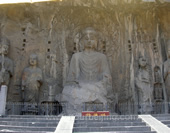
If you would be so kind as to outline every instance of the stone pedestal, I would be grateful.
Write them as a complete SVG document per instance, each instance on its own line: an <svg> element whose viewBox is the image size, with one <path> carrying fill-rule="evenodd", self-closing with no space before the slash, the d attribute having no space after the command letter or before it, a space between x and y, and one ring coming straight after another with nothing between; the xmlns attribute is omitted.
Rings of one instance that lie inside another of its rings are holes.
<svg viewBox="0 0 170 133"><path fill-rule="evenodd" d="M2 85L0 89L0 115L5 115L6 99L7 97L7 86L6 85Z"/></svg>

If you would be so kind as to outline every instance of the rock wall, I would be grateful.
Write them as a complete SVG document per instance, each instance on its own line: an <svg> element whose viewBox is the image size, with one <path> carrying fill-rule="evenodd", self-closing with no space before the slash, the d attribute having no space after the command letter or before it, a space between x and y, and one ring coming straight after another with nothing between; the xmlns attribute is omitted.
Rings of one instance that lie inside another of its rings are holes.
<svg viewBox="0 0 170 133"><path fill-rule="evenodd" d="M138 60L141 55L145 56L147 60L150 77L151 87L153 90L154 80L154 67L159 66L162 72L162 64L167 58L166 47L166 42L170 37L170 29L169 25L170 21L170 3L167 1L145 2L140 0L84 0L62 0L64 1L47 2L28 4L22 4L0 5L0 30L1 34L7 36L11 42L9 56L14 62L14 75L11 80L10 86L8 92L8 101L21 101L21 77L23 69L28 66L28 58L31 53L36 53L39 59L38 66L42 69L44 81L40 91L41 101L47 100L50 87L52 87L55 94L61 93L66 80L69 64L72 54L82 50L79 46L81 43L81 31L86 27L94 27L98 32L99 41L97 50L107 55L113 79L113 90L117 97L115 100L119 103L131 103L136 101L135 86L135 79L138 69ZM154 95L152 99L154 100Z"/></svg>

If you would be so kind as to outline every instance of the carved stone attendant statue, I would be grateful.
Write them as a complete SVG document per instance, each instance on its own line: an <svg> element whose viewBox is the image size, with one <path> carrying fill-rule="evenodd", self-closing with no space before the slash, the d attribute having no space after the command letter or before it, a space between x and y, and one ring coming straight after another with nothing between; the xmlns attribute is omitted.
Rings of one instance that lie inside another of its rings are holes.
<svg viewBox="0 0 170 133"><path fill-rule="evenodd" d="M161 72L160 67L156 66L155 65L154 72L155 81L154 86L154 99L157 101L163 100L163 93L162 83L161 79L162 81L161 76Z"/></svg>
<svg viewBox="0 0 170 133"><path fill-rule="evenodd" d="M8 86L9 84L10 79L13 75L13 61L9 58L7 56L10 44L9 40L6 38L0 38L0 85L4 85Z"/></svg>
<svg viewBox="0 0 170 133"><path fill-rule="evenodd" d="M67 83L64 88L62 93L61 100L62 101L66 101L70 105L67 111L67 113L71 114L72 113L79 113L82 111L82 107L84 103L101 103L106 104L112 96L110 95L113 95L112 90L112 80L108 64L107 59L105 55L96 51L97 44L96 31L92 28L86 28L83 33L83 44L84 48L83 52L75 53L72 57L70 64L69 71L67 79Z"/></svg>
<svg viewBox="0 0 170 133"><path fill-rule="evenodd" d="M39 97L39 90L42 84L42 73L41 69L37 67L37 55L35 54L31 54L29 58L29 62L30 66L24 69L22 77L22 84L23 98L24 102L37 103L38 103Z"/></svg>
<svg viewBox="0 0 170 133"><path fill-rule="evenodd" d="M152 92L150 84L149 73L147 67L147 63L145 58L144 57L140 57L139 60L139 68L136 79L136 84L138 97L139 113L149 113L151 110L152 109L151 106Z"/></svg>
<svg viewBox="0 0 170 133"><path fill-rule="evenodd" d="M10 43L8 39L4 37L2 39L0 36L0 115L5 115L6 99L7 95L7 91L10 80L10 79L13 75L13 61L7 57L8 52L10 44Z"/></svg>
<svg viewBox="0 0 170 133"><path fill-rule="evenodd" d="M170 101L170 39L168 42L168 49L167 53L168 57L167 61L164 62L164 76L165 86L167 93L167 98L169 103Z"/></svg>

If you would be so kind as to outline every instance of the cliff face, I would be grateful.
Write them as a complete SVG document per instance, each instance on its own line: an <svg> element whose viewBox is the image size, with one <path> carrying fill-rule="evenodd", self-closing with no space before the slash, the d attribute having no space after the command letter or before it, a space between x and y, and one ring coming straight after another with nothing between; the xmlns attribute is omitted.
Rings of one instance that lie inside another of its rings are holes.
<svg viewBox="0 0 170 133"><path fill-rule="evenodd" d="M149 77L151 85L151 89L154 90L154 70L155 66L159 66L162 72L162 63L167 59L166 42L170 37L170 3L166 0L161 0L153 2L148 0L147 2L139 0L91 0L87 1L79 0L62 0L64 1L47 2L28 4L22 4L0 5L0 28L1 34L7 36L11 42L9 56L14 62L14 75L11 80L8 92L8 101L21 101L21 77L23 69L28 66L28 58L31 53L36 53L38 56L38 66L43 70L43 85L40 90L41 100L45 100L47 99L50 87L55 95L61 92L67 76L67 72L70 60L73 53L80 51L79 45L81 42L81 31L86 27L94 27L98 32L98 50L107 56L112 75L113 85L113 91L117 96L116 100L120 103L126 102L130 103L136 101L135 90L135 79L138 69L138 61L140 56L145 56L148 64ZM154 93L152 99L154 101Z"/></svg>

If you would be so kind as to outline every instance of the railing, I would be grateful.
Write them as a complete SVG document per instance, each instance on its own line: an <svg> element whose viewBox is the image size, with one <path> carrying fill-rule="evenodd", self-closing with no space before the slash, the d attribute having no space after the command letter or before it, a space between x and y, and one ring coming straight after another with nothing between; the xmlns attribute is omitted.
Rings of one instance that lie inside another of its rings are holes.
<svg viewBox="0 0 170 133"><path fill-rule="evenodd" d="M64 107L65 107L64 103L38 103L40 104L34 103L29 103L13 102L7 102L6 105L6 115L58 115L62 112L64 112Z"/></svg>
<svg viewBox="0 0 170 133"><path fill-rule="evenodd" d="M112 114L126 115L139 114L160 114L169 113L168 110L169 112L170 103L158 102L154 103L148 104L145 103L141 104L135 103L134 104L130 103L125 103L111 104L93 103L85 103L81 105L81 111L109 111L111 115ZM46 102L37 104L38 103L31 103L13 102L7 102L6 105L6 115L58 115L62 113L64 115L68 114L67 113L67 110L69 106L69 104L65 102L61 103L50 102ZM167 110L166 108L167 106Z"/></svg>
<svg viewBox="0 0 170 133"><path fill-rule="evenodd" d="M117 104L117 113L122 114L120 115L133 114L162 114L169 113L169 111L170 103L168 102L165 103L164 101L158 101L160 102L146 103L132 103L134 104L130 103L131 104L127 103L121 103Z"/></svg>

